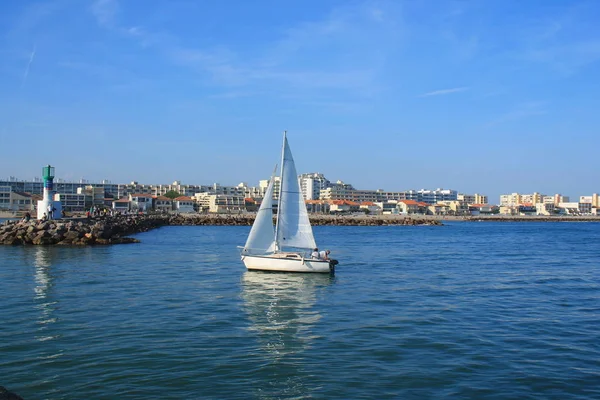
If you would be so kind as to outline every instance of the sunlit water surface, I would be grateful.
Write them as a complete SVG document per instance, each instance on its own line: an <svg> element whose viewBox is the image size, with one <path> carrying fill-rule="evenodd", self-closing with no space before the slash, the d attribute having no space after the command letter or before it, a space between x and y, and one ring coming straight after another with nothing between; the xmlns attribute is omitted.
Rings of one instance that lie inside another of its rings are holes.
<svg viewBox="0 0 600 400"><path fill-rule="evenodd" d="M244 243L249 227L165 227L138 236L142 244L81 248L41 247L0 247L0 356L0 384L28 399L110 399L185 398L189 399L386 398L587 399L600 397L600 223L458 223L437 227L315 227L317 242L341 261L335 276L246 272L235 247Z"/></svg>

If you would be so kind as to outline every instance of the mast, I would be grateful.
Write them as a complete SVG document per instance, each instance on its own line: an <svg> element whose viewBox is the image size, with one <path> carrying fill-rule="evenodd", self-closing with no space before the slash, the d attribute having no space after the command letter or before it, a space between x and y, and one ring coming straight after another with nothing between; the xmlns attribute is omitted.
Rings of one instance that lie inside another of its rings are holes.
<svg viewBox="0 0 600 400"><path fill-rule="evenodd" d="M280 250L279 246L278 237L279 223L279 219L281 211L282 198L283 186L284 179L283 178L285 161L284 163L285 154L285 150L286 138L287 131L284 131L282 149L281 159L280 182L280 186L278 198L278 205L276 218L275 235L275 252Z"/></svg>

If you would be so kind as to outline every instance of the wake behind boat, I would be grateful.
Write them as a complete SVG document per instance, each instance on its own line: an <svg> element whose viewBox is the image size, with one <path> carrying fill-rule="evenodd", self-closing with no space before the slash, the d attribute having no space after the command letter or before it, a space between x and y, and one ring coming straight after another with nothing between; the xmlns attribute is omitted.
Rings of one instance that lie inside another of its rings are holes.
<svg viewBox="0 0 600 400"><path fill-rule="evenodd" d="M274 189L275 174L272 176L245 245L241 253L241 258L248 270L255 270L297 272L333 273L337 261L311 257L313 250L317 248L303 197L300 189L294 161L287 140L286 132L284 131L281 161L279 198L275 226L273 224L272 197Z"/></svg>

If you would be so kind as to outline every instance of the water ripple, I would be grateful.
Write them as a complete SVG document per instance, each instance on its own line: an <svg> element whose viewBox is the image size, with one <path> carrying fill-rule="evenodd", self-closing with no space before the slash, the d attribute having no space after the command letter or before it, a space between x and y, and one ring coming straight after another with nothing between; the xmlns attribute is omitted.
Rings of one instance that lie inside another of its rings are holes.
<svg viewBox="0 0 600 400"><path fill-rule="evenodd" d="M155 397L223 399L376 398L405 398L579 399L600 398L600 347L597 343L600 323L600 250L590 244L600 240L600 224L451 223L443 227L315 227L316 239L342 261L335 276L245 272L235 249L246 240L248 227L167 227L139 235L142 244L92 248L0 247L0 278L3 282L0 337L2 385L28 399L119 398L141 399Z"/></svg>

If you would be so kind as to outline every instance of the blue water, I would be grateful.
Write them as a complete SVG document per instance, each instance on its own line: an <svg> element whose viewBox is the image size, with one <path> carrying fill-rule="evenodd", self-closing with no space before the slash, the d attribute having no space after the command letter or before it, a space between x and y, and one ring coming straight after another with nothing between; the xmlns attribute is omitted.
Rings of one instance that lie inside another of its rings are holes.
<svg viewBox="0 0 600 400"><path fill-rule="evenodd" d="M341 261L335 276L246 272L235 247L244 243L249 227L167 227L137 235L143 243L108 247L71 248L49 247L0 247L0 384L28 399L136 399L159 398L212 399L435 399L581 399L600 398L600 223L465 223L458 222L439 227L315 227L317 242Z"/></svg>

